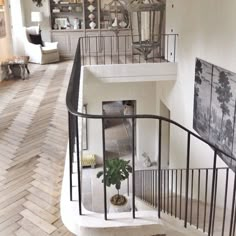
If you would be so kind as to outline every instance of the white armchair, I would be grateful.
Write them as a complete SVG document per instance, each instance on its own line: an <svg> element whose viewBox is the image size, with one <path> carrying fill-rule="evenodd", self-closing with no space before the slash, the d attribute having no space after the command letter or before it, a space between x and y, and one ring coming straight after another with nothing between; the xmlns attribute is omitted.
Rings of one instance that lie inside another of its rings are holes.
<svg viewBox="0 0 236 236"><path fill-rule="evenodd" d="M45 64L59 61L59 59L58 42L43 42L43 46L39 44L33 44L29 35L38 35L39 33L39 27L37 26L34 26L30 27L24 27L23 32L24 30L24 39L25 55L29 56L30 57L29 61L33 63Z"/></svg>

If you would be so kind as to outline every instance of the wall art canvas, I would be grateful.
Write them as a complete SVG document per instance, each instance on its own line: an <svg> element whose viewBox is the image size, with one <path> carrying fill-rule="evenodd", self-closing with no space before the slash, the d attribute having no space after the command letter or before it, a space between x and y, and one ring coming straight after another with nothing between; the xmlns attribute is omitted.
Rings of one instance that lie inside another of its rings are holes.
<svg viewBox="0 0 236 236"><path fill-rule="evenodd" d="M0 11L0 38L7 36L6 35L6 26L5 22L4 11Z"/></svg>
<svg viewBox="0 0 236 236"><path fill-rule="evenodd" d="M204 139L209 141L217 146L228 154L236 157L236 118L236 74L217 66L197 58L195 66L195 75L194 98L193 127ZM223 160L232 168L236 168L236 162L232 160L225 155L220 155Z"/></svg>

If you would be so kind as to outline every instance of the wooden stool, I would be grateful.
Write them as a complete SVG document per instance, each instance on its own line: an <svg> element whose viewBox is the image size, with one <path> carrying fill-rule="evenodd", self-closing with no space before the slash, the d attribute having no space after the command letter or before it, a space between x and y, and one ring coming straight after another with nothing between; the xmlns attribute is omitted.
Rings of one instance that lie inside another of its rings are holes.
<svg viewBox="0 0 236 236"><path fill-rule="evenodd" d="M10 58L8 58L0 62L1 67L3 75L3 79L4 77L6 78L15 77L19 77L23 79L23 81L26 77L25 76L26 73L25 72L26 70L29 76L30 72L28 66L29 56L14 56Z"/></svg>

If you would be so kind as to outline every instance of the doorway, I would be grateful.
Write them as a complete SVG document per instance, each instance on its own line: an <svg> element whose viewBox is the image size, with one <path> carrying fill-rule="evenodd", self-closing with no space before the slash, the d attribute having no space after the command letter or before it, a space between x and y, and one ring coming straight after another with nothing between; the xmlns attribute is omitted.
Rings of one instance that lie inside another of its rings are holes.
<svg viewBox="0 0 236 236"><path fill-rule="evenodd" d="M169 161L170 137L170 123L165 121L163 121L162 124L162 147L161 151L162 163L162 168L168 168L170 159ZM165 117L169 119L170 119L170 111L162 101L160 101L160 116Z"/></svg>
<svg viewBox="0 0 236 236"><path fill-rule="evenodd" d="M125 158L129 159L132 154L132 123L131 119L105 119L105 145L106 157L107 159L118 158ZM123 115L130 115L135 114L136 101L132 100L123 100L121 101L105 101L102 103L103 115L112 115L116 116Z"/></svg>

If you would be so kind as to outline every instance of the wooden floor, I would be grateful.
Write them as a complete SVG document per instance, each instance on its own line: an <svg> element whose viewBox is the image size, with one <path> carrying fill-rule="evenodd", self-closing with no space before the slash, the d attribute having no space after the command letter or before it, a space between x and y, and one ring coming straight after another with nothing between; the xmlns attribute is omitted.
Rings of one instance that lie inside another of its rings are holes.
<svg viewBox="0 0 236 236"><path fill-rule="evenodd" d="M72 61L57 64L43 65L28 65L31 72L29 79L23 80L20 79L16 80L2 81L0 84L0 236L44 236L51 235L56 236L67 235L72 235L64 226L60 217L60 195L67 141L67 112L65 104L65 96L72 66Z"/></svg>

